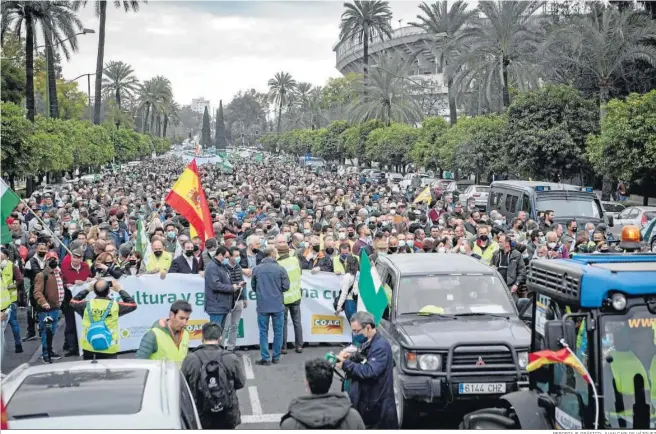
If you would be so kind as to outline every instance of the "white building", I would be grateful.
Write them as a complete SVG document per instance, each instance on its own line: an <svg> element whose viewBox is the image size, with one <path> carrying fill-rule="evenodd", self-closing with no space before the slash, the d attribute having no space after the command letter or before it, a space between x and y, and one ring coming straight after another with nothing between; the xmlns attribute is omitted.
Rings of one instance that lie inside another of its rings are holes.
<svg viewBox="0 0 656 434"><path fill-rule="evenodd" d="M210 101L206 100L202 97L198 98L196 98L192 99L191 107L193 111L203 114L206 107L210 113L210 117L211 115L211 108Z"/></svg>

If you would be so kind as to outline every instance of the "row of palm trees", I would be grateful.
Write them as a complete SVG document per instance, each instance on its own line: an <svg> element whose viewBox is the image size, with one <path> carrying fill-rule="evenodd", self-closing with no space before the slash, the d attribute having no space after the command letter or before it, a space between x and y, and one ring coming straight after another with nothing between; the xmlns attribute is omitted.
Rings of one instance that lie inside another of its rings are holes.
<svg viewBox="0 0 656 434"><path fill-rule="evenodd" d="M269 90L269 102L273 103L276 108L277 124L277 132L281 132L284 120L286 129L301 128L309 128L314 129L320 127L325 119L325 115L322 105L322 88L306 82L297 82L288 72L279 72L268 82Z"/></svg>
<svg viewBox="0 0 656 434"><path fill-rule="evenodd" d="M545 3L540 1L479 1L476 9L468 9L465 1L452 2L450 8L445 0L432 3L421 3L417 21L409 24L422 29L430 36L422 50L433 56L448 85L448 101L452 125L457 121L457 108L467 103L475 107L477 112L502 111L510 104L511 89L522 91L537 87L544 82L567 83L592 88L599 96L600 106L602 110L615 86L637 70L638 62L656 66L656 23L646 14L631 8L604 7L601 3L587 5L585 9L569 15L563 20L550 20L540 13ZM357 1L346 3L340 26L340 43L357 42L363 44L363 84L362 95L367 98L370 76L381 71L369 71L369 43L376 38L392 38L391 11L387 0Z"/></svg>

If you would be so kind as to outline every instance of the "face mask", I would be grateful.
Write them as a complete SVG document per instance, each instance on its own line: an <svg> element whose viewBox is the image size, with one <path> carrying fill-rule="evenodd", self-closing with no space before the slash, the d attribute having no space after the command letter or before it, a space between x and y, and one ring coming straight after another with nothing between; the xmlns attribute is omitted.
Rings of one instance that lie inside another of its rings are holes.
<svg viewBox="0 0 656 434"><path fill-rule="evenodd" d="M43 223L50 224L50 221L52 221L48 218L42 220L45 222Z"/></svg>
<svg viewBox="0 0 656 434"><path fill-rule="evenodd" d="M439 249L438 247L438 253L446 253L446 249L444 247L440 247Z"/></svg>
<svg viewBox="0 0 656 434"><path fill-rule="evenodd" d="M376 228L376 224L375 223L372 223L368 224L368 226L370 230L374 230Z"/></svg>
<svg viewBox="0 0 656 434"><path fill-rule="evenodd" d="M312 246L313 251L317 253L320 251L320 245L316 245Z"/></svg>
<svg viewBox="0 0 656 434"><path fill-rule="evenodd" d="M46 253L47 252L38 252L38 256L42 258L45 257Z"/></svg>
<svg viewBox="0 0 656 434"><path fill-rule="evenodd" d="M6 268L7 264L8 266L8 261L5 259L0 262L0 268L2 269Z"/></svg>
<svg viewBox="0 0 656 434"><path fill-rule="evenodd" d="M30 246L35 244L37 242L34 240L29 240L28 244L30 245Z"/></svg>
<svg viewBox="0 0 656 434"><path fill-rule="evenodd" d="M289 242L289 241L291 237L291 233L287 232L285 232L284 235L287 242Z"/></svg>
<svg viewBox="0 0 656 434"><path fill-rule="evenodd" d="M135 266L137 264L137 260L135 259L131 259L130 258L129 263L131 266Z"/></svg>
<svg viewBox="0 0 656 434"><path fill-rule="evenodd" d="M338 239L343 240L346 238L346 233L340 232L338 235Z"/></svg>
<svg viewBox="0 0 656 434"><path fill-rule="evenodd" d="M186 249L185 254L188 257L192 257L194 253L194 251L192 250L187 250Z"/></svg>
<svg viewBox="0 0 656 434"><path fill-rule="evenodd" d="M353 343L356 344L364 344L367 340L366 336L365 336L361 334L358 334L353 336Z"/></svg>
<svg viewBox="0 0 656 434"><path fill-rule="evenodd" d="M390 246L389 248L390 252L395 253L398 251L398 246Z"/></svg>
<svg viewBox="0 0 656 434"><path fill-rule="evenodd" d="M222 264L227 265L229 264L229 260L228 258L224 258L222 262Z"/></svg>
<svg viewBox="0 0 656 434"><path fill-rule="evenodd" d="M461 254L465 254L466 252L466 248L463 246L462 245L459 249L459 250Z"/></svg>
<svg viewBox="0 0 656 434"><path fill-rule="evenodd" d="M439 219L438 220L439 225L443 226L445 223L444 219L441 218Z"/></svg>
<svg viewBox="0 0 656 434"><path fill-rule="evenodd" d="M556 246L556 242L551 242L546 245L551 249L554 249Z"/></svg>
<svg viewBox="0 0 656 434"><path fill-rule="evenodd" d="M57 230L54 231L55 236L59 236L61 235L61 231Z"/></svg>
<svg viewBox="0 0 656 434"><path fill-rule="evenodd" d="M407 243L406 242L405 240L399 240L398 243L399 243L399 247L405 247Z"/></svg>
<svg viewBox="0 0 656 434"><path fill-rule="evenodd" d="M211 257L215 257L214 256L216 252L216 249L211 249L207 251L209 252L207 253L209 253Z"/></svg>
<svg viewBox="0 0 656 434"><path fill-rule="evenodd" d="M540 238L540 243L542 244L546 243L546 236L544 236Z"/></svg>
<svg viewBox="0 0 656 434"><path fill-rule="evenodd" d="M176 235L177 234L173 231L169 231L167 234L168 238L170 239L174 239Z"/></svg>
<svg viewBox="0 0 656 434"><path fill-rule="evenodd" d="M524 253L523 255L522 253L522 258L524 259L528 259L529 256L528 253Z"/></svg>
<svg viewBox="0 0 656 434"><path fill-rule="evenodd" d="M301 241L299 244L299 248L305 248L306 245L304 241Z"/></svg>
<svg viewBox="0 0 656 434"><path fill-rule="evenodd" d="M201 248L197 245L194 245L194 249L193 250L194 252L198 252L200 249Z"/></svg>
<svg viewBox="0 0 656 434"><path fill-rule="evenodd" d="M58 261L56 260L51 260L48 262L48 266L53 269L57 267L58 265Z"/></svg>
<svg viewBox="0 0 656 434"><path fill-rule="evenodd" d="M334 252L334 248L326 248L326 252L328 255L332 255Z"/></svg>
<svg viewBox="0 0 656 434"><path fill-rule="evenodd" d="M479 240L484 242L488 241L488 235L480 235L479 238Z"/></svg>
<svg viewBox="0 0 656 434"><path fill-rule="evenodd" d="M348 234L348 238L352 238L351 239L355 237L355 233L353 232L349 232Z"/></svg>
<svg viewBox="0 0 656 434"><path fill-rule="evenodd" d="M160 257L163 253L163 251L155 251L153 252L156 257Z"/></svg>

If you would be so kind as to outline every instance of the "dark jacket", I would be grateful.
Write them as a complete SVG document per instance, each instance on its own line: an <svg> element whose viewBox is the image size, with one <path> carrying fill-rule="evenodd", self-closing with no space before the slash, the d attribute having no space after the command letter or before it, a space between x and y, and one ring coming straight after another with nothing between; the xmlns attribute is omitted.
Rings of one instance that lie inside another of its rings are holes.
<svg viewBox="0 0 656 434"><path fill-rule="evenodd" d="M526 266L521 254L518 250L512 249L509 256L506 274L506 283L509 288L515 285L519 285L523 283L526 277ZM500 264L502 251L498 250L493 255L491 263L492 266L498 269Z"/></svg>
<svg viewBox="0 0 656 434"><path fill-rule="evenodd" d="M186 258L183 254L173 260L170 267L168 271L169 273L190 274L198 274L200 268L198 259L194 257L193 260L192 267L190 269Z"/></svg>
<svg viewBox="0 0 656 434"><path fill-rule="evenodd" d="M233 308L233 295L234 291L227 268L214 259L207 265L204 276L205 286L205 312L210 315L223 314L227 314Z"/></svg>
<svg viewBox="0 0 656 434"><path fill-rule="evenodd" d="M248 250L249 249L245 248L241 250L240 251L241 258L240 261L240 265L242 269L245 268L249 268L248 261ZM264 252L260 250L256 254L256 265L259 265L266 256L265 256Z"/></svg>
<svg viewBox="0 0 656 434"><path fill-rule="evenodd" d="M311 270L316 267L320 267L320 271L329 272L333 272L334 270L333 261L331 257L327 255L322 251L318 253L313 260L309 260L303 255L298 256L301 268L307 270Z"/></svg>
<svg viewBox="0 0 656 434"><path fill-rule="evenodd" d="M343 362L343 370L352 381L349 392L349 396L354 408L359 412L365 424L368 429L398 429L398 423L393 386L393 357L390 345L378 332L369 343L363 345L361 351L367 359L366 363L356 363L348 359Z"/></svg>
<svg viewBox="0 0 656 434"><path fill-rule="evenodd" d="M223 350L217 345L201 345L189 353L183 362L181 370L192 392L197 408L203 429L232 429L241 423L241 416L236 391L244 387L246 380L239 357L231 351ZM203 353L207 360L216 360L225 365L227 371L228 379L233 385L231 396L232 408L217 414L204 412L203 405L204 396L200 385L202 364L201 360L198 355L199 351Z"/></svg>
<svg viewBox="0 0 656 434"><path fill-rule="evenodd" d="M124 229L120 228L120 225L119 228L116 232L111 230L107 232L108 237L112 240L117 247L117 248L123 244L124 243L128 242L130 238L128 232Z"/></svg>
<svg viewBox="0 0 656 434"><path fill-rule="evenodd" d="M229 274L231 283L238 284L244 280L242 269L238 261L233 267L229 262L226 266L226 270L227 268ZM246 300L246 288L242 289L244 290L238 292L234 294L235 297L233 301L233 305L237 299L242 300Z"/></svg>
<svg viewBox="0 0 656 434"><path fill-rule="evenodd" d="M137 305L135 301L126 291L121 289L118 292L122 300L117 303L119 308L118 313L119 317L137 310ZM72 298L70 305L73 310L82 316L84 316L88 301L86 298L91 291L85 288Z"/></svg>
<svg viewBox="0 0 656 434"><path fill-rule="evenodd" d="M50 306L50 310L58 310L61 305L59 298L59 292L57 284L57 280L51 269L47 268L36 276L34 283L34 298L36 303L33 307L38 312L42 312L46 310L42 306L47 302ZM48 274L47 280L44 277L44 273Z"/></svg>
<svg viewBox="0 0 656 434"><path fill-rule="evenodd" d="M290 283L287 271L272 258L265 258L253 271L251 286L255 292L257 297L257 313L278 313L284 311L283 296L283 292L289 291Z"/></svg>
<svg viewBox="0 0 656 434"><path fill-rule="evenodd" d="M286 430L311 429L327 429L364 430L365 426L359 413L351 407L351 403L348 397L345 393L331 393L323 395L317 395L305 396L294 399L290 404L288 412L281 418L280 428Z"/></svg>

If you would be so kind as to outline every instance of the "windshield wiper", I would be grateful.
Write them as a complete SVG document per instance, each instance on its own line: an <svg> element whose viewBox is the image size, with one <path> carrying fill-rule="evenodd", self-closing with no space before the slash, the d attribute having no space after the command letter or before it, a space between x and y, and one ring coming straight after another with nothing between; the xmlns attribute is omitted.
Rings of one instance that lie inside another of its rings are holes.
<svg viewBox="0 0 656 434"><path fill-rule="evenodd" d="M48 413L33 413L31 414L13 415L12 414L11 419L16 420L30 419L37 418L45 418L50 417Z"/></svg>
<svg viewBox="0 0 656 434"><path fill-rule="evenodd" d="M489 316L501 318L510 319L509 315L505 314L499 314L480 312L468 312L470 313L467 313L453 314L458 317L473 316Z"/></svg>
<svg viewBox="0 0 656 434"><path fill-rule="evenodd" d="M409 312L401 314L402 316L409 315L413 315L427 317L436 317L448 319L457 319L454 315L450 314L445 314L430 312Z"/></svg>

